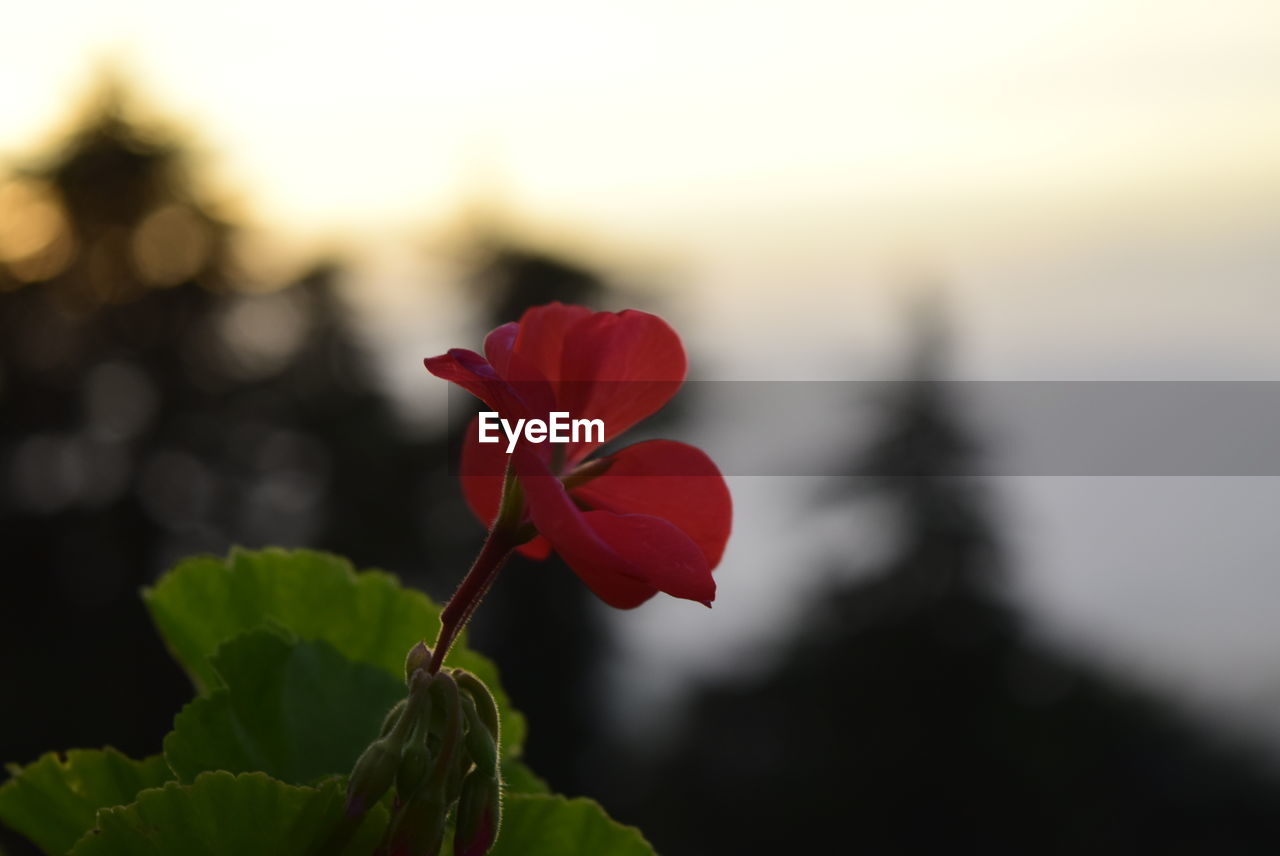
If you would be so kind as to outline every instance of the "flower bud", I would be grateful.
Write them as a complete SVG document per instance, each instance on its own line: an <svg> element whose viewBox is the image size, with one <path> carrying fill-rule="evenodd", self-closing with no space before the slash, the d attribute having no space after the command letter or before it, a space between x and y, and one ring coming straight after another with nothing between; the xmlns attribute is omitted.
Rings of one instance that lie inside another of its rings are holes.
<svg viewBox="0 0 1280 856"><path fill-rule="evenodd" d="M388 791L394 781L401 757L401 746L392 736L378 739L368 746L356 762L349 778L345 813L350 817L362 815Z"/></svg>
<svg viewBox="0 0 1280 856"><path fill-rule="evenodd" d="M399 806L388 830L386 838L386 853L390 856L438 856L442 847L448 809L448 805L432 793L422 793Z"/></svg>
<svg viewBox="0 0 1280 856"><path fill-rule="evenodd" d="M413 726L421 725L425 728L430 724L431 716L431 684L435 679L427 669L417 669L408 682L408 707L411 711L413 719Z"/></svg>
<svg viewBox="0 0 1280 856"><path fill-rule="evenodd" d="M456 803L460 795L464 777L473 766L468 756L460 752L449 767L445 787L445 798L451 804Z"/></svg>
<svg viewBox="0 0 1280 856"><path fill-rule="evenodd" d="M429 726L430 717L432 676L424 670L416 670L413 674L408 698L400 701L390 710L383 723L381 736L367 747L356 762L349 779L346 809L348 815L354 817L362 814L385 794L396 780L406 746L414 735L420 732L425 735Z"/></svg>
<svg viewBox="0 0 1280 856"><path fill-rule="evenodd" d="M461 669L454 669L453 675L458 684L472 699L481 720L494 739L495 743L500 742L499 721L498 709L495 700L485 684L476 675Z"/></svg>
<svg viewBox="0 0 1280 856"><path fill-rule="evenodd" d="M407 685L411 685L414 673L419 669L427 670L431 660L432 652L423 641L419 641L416 645L411 648L406 656L405 665L405 676Z"/></svg>
<svg viewBox="0 0 1280 856"><path fill-rule="evenodd" d="M465 745L470 758L485 775L494 775L497 770L498 755L496 743L493 736L482 722L472 698L468 695L463 695L463 707L468 723Z"/></svg>
<svg viewBox="0 0 1280 856"><path fill-rule="evenodd" d="M448 673L442 672L436 676L430 687L444 719L440 745L434 763L427 786L434 793L445 795L451 779L450 774L459 754L459 746L463 738L462 720L463 716L460 703L460 695L456 684Z"/></svg>
<svg viewBox="0 0 1280 856"><path fill-rule="evenodd" d="M499 780L495 775L487 775L476 769L467 775L463 782L457 810L453 852L455 856L484 856L495 843L499 829L501 812Z"/></svg>
<svg viewBox="0 0 1280 856"><path fill-rule="evenodd" d="M404 747L396 774L395 782L398 799L404 801L416 795L424 786L431 768L431 757L425 741L425 730L422 735L412 740Z"/></svg>

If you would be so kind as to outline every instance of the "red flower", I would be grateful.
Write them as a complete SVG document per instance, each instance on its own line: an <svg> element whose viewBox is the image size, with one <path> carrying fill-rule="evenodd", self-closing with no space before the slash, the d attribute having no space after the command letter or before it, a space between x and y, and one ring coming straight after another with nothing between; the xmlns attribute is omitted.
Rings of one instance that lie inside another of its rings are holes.
<svg viewBox="0 0 1280 856"><path fill-rule="evenodd" d="M510 458L525 499L520 524L532 526L538 534L518 547L527 557L544 558L554 549L601 599L618 608L636 607L659 591L711 605L716 589L711 573L720 560L731 525L731 502L725 481L712 461L698 448L669 440L642 441L601 459L587 459L602 443L583 440L570 444L518 442ZM686 376L686 358L678 336L660 317L633 310L613 314L554 303L527 310L520 321L494 329L485 339L485 356L460 348L425 361L429 371L472 392L507 420L545 418L552 411L567 411L573 419L602 419L606 443L661 408L676 392ZM488 526L497 518L507 460L506 443L481 444L475 420L468 429L462 455L462 486L470 509Z"/></svg>

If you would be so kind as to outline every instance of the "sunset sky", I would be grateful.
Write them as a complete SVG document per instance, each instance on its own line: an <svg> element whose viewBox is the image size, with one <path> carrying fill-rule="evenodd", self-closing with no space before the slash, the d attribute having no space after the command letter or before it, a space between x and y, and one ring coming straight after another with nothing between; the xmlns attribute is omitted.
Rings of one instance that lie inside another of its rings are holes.
<svg viewBox="0 0 1280 856"><path fill-rule="evenodd" d="M105 64L123 71L144 106L188 131L204 153L220 193L258 224L298 237L325 239L439 225L479 199L498 202L509 215L598 239L675 246L769 234L772 243L815 239L804 222L839 218L873 241L936 241L985 222L1085 220L1116 209L1177 214L1188 208L1274 202L1280 181L1280 9L1273 1L1023 3L1004 0L880 4L805 0L791 3L673 2L414 3L379 0L361 5L240 0L196 5L149 0L50 0L13 7L0 34L0 156L23 157L64 128ZM817 239L837 245L848 236L827 234Z"/></svg>
<svg viewBox="0 0 1280 856"><path fill-rule="evenodd" d="M1280 4L1273 0L1142 0L903 2L689 0L398 2L46 0L9 5L0 22L0 166L39 157L70 128L107 67L126 80L138 111L178 131L194 146L208 190L273 246L345 250L364 295L389 295L369 317L399 392L418 401L431 394L420 358L459 342L460 318L423 284L450 280L423 258L469 213L481 209L628 273L631 260L659 267L670 282L663 307L686 336L702 378L851 380L878 374L901 345L901 284L921 278L943 280L957 321L961 375L991 379L1280 379ZM1195 694L1280 712L1280 675L1274 673L1278 479L1010 480L1005 486L1022 572L1019 591L1045 624ZM667 604L617 618L658 671L687 662L691 646L723 659L742 634L789 621L802 588L774 573L812 518L808 487L740 480L740 528L725 564L733 569L711 618ZM1117 518L1133 524L1124 538L1113 534Z"/></svg>

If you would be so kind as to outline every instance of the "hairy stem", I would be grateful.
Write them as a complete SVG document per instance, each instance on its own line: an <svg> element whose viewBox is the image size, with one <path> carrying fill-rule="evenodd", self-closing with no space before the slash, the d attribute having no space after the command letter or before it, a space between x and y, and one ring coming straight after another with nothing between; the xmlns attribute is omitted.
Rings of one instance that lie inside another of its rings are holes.
<svg viewBox="0 0 1280 856"><path fill-rule="evenodd" d="M503 494L499 513L474 563L441 613L441 628L434 647L428 669L432 675L438 672L450 648L491 586L498 572L513 548L521 542L518 532L523 511L523 495L513 471L509 465L504 481Z"/></svg>
<svg viewBox="0 0 1280 856"><path fill-rule="evenodd" d="M441 613L441 628L434 647L428 670L432 675L438 672L451 646L492 584L499 570L515 545L514 540L506 532L496 529L491 531L473 565Z"/></svg>

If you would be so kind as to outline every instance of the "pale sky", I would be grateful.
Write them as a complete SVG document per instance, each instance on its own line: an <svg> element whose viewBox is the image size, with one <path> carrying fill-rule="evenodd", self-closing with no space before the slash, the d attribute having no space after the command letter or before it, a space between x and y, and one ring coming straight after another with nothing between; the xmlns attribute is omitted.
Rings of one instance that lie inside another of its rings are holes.
<svg viewBox="0 0 1280 856"><path fill-rule="evenodd" d="M0 34L0 155L22 156L60 127L105 60L129 72L149 106L193 131L225 195L239 199L252 220L276 230L315 237L439 225L478 195L493 194L512 214L596 236L674 244L769 233L780 241L806 233L806 219L917 227L930 220L1021 219L1026 209L1113 208L1117 197L1190 207L1207 192L1246 196L1280 186L1280 7L1270 1L1025 3L1014 0L891 3L589 0L347 3L243 0L196 4L153 0L46 0L12 5Z"/></svg>

